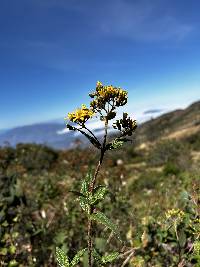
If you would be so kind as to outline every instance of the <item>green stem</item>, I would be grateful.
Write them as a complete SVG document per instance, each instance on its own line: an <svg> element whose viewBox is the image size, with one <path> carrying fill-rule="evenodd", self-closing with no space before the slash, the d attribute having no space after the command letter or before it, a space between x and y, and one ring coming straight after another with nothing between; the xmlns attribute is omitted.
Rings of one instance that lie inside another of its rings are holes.
<svg viewBox="0 0 200 267"><path fill-rule="evenodd" d="M92 267L92 252L93 246L92 241L92 237L91 233L92 229L92 222L89 216L88 221L88 233L87 231L88 239L88 263L89 267ZM89 214L91 214L91 206L90 209Z"/></svg>
<svg viewBox="0 0 200 267"><path fill-rule="evenodd" d="M99 161L95 171L94 176L91 182L90 187L90 193L93 194L93 192L95 185L98 174L103 161L104 156L106 151L107 130L108 126L108 122L109 121L105 120L105 130L104 141L101 149L101 153ZM93 212L93 208L91 205L89 208L88 225L87 229L88 241L88 263L89 267L92 267L92 252L93 248L92 233L92 221L90 218L90 217Z"/></svg>
<svg viewBox="0 0 200 267"><path fill-rule="evenodd" d="M89 208L88 225L87 231L88 239L88 262L89 267L92 267L92 252L93 248L92 235L92 219L91 221L90 217L93 212L93 208L91 205ZM104 152L103 154L101 150L101 156L98 164L95 171L93 179L90 185L90 191L92 194L95 186L96 179L100 169L103 160Z"/></svg>

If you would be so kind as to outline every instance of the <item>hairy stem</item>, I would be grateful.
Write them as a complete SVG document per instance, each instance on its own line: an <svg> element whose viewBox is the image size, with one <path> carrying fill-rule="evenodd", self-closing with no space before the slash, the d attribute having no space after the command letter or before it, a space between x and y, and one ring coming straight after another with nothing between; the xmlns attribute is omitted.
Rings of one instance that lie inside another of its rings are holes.
<svg viewBox="0 0 200 267"><path fill-rule="evenodd" d="M106 118L105 123L105 132L103 144L101 149L101 153L99 161L95 171L94 176L91 182L90 187L90 193L94 194L93 193L93 192L95 185L98 174L103 161L104 156L106 151L106 146L107 134L108 122ZM89 267L92 267L92 252L93 248L92 233L92 221L90 218L90 216L93 212L94 211L92 206L90 206L89 210L88 225L87 229L88 241L88 263Z"/></svg>
<svg viewBox="0 0 200 267"><path fill-rule="evenodd" d="M88 259L89 267L92 267L92 252L93 248L92 235L92 219L91 221L90 216L93 212L93 208L94 207L90 206L88 221L87 233L88 237ZM97 176L99 172L103 159L104 153L103 154L101 150L101 156L95 171L93 179L90 185L90 192L93 193L94 188Z"/></svg>
<svg viewBox="0 0 200 267"><path fill-rule="evenodd" d="M92 222L90 218L88 218L88 233L87 231L88 239L88 263L89 267L92 267L92 248L93 250L92 237L91 233L92 227ZM90 209L89 213L91 214L91 206Z"/></svg>

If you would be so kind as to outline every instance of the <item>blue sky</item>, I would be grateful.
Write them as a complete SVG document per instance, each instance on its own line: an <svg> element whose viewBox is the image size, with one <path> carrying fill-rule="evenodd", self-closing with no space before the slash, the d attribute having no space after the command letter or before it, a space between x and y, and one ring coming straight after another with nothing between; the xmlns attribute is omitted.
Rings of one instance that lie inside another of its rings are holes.
<svg viewBox="0 0 200 267"><path fill-rule="evenodd" d="M129 101L128 108L133 115L152 108L171 109L184 106L200 98L200 1L194 0L108 0L104 1L88 0L0 0L0 122L0 129L63 117L82 103L87 103L89 99L87 95L95 86L97 80L125 88L129 91Z"/></svg>

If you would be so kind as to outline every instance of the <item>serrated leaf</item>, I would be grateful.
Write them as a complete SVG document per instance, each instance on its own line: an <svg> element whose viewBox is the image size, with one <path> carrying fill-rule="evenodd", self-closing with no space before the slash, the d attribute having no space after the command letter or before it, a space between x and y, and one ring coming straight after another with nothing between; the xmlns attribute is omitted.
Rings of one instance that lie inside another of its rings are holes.
<svg viewBox="0 0 200 267"><path fill-rule="evenodd" d="M89 214L90 207L89 204L89 189L92 178L92 176L91 172L88 172L85 178L82 183L81 188L80 194L84 195L84 197L82 196L79 197L79 202L82 209Z"/></svg>
<svg viewBox="0 0 200 267"><path fill-rule="evenodd" d="M70 264L70 267L72 267L78 264L80 260L80 259L83 255L87 249L86 248L81 250L74 256L74 257Z"/></svg>
<svg viewBox="0 0 200 267"><path fill-rule="evenodd" d="M81 193L86 196L88 195L89 191L89 187L93 177L92 176L91 172L89 171L86 176L84 180L82 182L81 189Z"/></svg>
<svg viewBox="0 0 200 267"><path fill-rule="evenodd" d="M107 189L105 186L98 186L100 187L96 187L94 190L94 191L93 195L90 198L90 204L93 205L102 200L103 200L108 190Z"/></svg>
<svg viewBox="0 0 200 267"><path fill-rule="evenodd" d="M105 256L103 256L101 260L103 264L110 262L108 263L110 263L117 259L119 257L119 253L118 252L114 252L112 253L111 253Z"/></svg>
<svg viewBox="0 0 200 267"><path fill-rule="evenodd" d="M79 203L81 207L83 210L84 211L88 214L89 214L90 210L90 205L88 204L88 200L84 197L79 197Z"/></svg>
<svg viewBox="0 0 200 267"><path fill-rule="evenodd" d="M120 237L120 235L117 227L106 215L99 211L96 211L98 212L92 214L90 217L91 219L96 221L100 223L101 224L102 224L108 228L121 240Z"/></svg>
<svg viewBox="0 0 200 267"><path fill-rule="evenodd" d="M67 267L71 266L69 265L69 261L68 258L64 252L64 251L57 247L56 248L56 259L59 266L60 267Z"/></svg>

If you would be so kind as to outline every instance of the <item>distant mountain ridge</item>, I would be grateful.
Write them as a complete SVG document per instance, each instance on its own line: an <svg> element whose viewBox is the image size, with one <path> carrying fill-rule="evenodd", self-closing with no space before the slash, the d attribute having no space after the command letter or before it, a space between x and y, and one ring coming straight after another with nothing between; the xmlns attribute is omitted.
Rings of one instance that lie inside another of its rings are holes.
<svg viewBox="0 0 200 267"><path fill-rule="evenodd" d="M159 113L163 110L161 109L152 110L152 112L148 111L144 112L145 118L149 120L139 125L137 130L135 139L139 142L156 140L155 139L168 136L171 137L179 135L180 136L187 133L196 131L200 130L200 101L197 101L185 109L181 109L166 113L158 117L151 119L149 119L155 115L159 115ZM41 123L30 125L18 127L5 131L0 131L0 146L7 144L14 146L19 143L30 143L43 144L53 148L60 149L64 149L73 148L77 142L87 146L87 141L85 137L82 136L75 132L67 131L65 124L61 119L57 119L49 122ZM103 126L96 121L94 121L89 124L96 133L96 134L100 139L103 134Z"/></svg>
<svg viewBox="0 0 200 267"><path fill-rule="evenodd" d="M28 143L43 144L56 149L62 149L71 148L75 147L77 143L84 145L83 146L88 145L87 139L81 135L77 132L69 131L66 127L64 121L59 123L59 119L54 122L49 122L39 123L31 125L22 126L7 130L0 133L0 146L9 145L14 147L19 143ZM103 134L103 125L99 124L99 123L95 121L89 124L97 136L101 137Z"/></svg>
<svg viewBox="0 0 200 267"><path fill-rule="evenodd" d="M57 130L58 131L63 129L65 125L64 124L52 123L38 123L40 124L36 124L18 127L9 130L1 134L0 135L0 145L4 145L5 142L7 142L12 146L14 146L19 143L32 143L43 144L56 148L62 148L63 146L63 142L65 142L67 148L70 144L71 140L72 137L73 139L73 135L72 133L67 136L61 136L57 134Z"/></svg>
<svg viewBox="0 0 200 267"><path fill-rule="evenodd" d="M180 109L172 111L173 112L166 113L154 119L152 119L142 124L137 130L137 138L140 142L145 141L153 141L157 139L166 138L182 138L187 135L193 134L200 131L200 101L197 101L185 109Z"/></svg>

